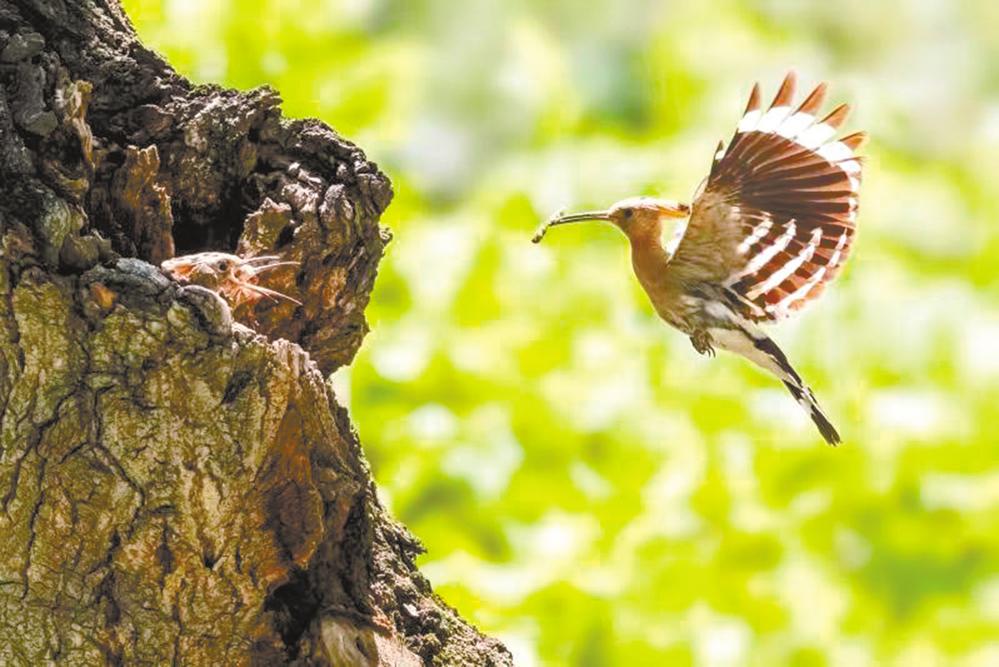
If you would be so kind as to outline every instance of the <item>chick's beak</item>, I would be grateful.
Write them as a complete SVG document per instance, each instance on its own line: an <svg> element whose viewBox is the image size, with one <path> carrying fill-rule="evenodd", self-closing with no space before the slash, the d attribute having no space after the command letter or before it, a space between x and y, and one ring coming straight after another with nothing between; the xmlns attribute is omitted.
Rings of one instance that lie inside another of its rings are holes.
<svg viewBox="0 0 999 667"><path fill-rule="evenodd" d="M271 261L270 263L262 264L258 264L246 262L241 266L248 271L250 275L256 275L266 270L284 266L296 266L300 265L300 262L294 261Z"/></svg>

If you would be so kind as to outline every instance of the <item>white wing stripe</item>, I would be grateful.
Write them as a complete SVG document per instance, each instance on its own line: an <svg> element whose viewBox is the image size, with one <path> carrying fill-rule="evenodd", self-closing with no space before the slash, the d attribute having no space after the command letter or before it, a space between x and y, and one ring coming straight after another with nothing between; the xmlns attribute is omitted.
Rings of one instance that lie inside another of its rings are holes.
<svg viewBox="0 0 999 667"><path fill-rule="evenodd" d="M848 239L848 233L845 229L838 239L837 245L828 263L829 269L835 268L839 263L843 247L845 246Z"/></svg>
<svg viewBox="0 0 999 667"><path fill-rule="evenodd" d="M835 269L839 263L842 250L847 240L847 235L844 231L838 240L836 248L827 265L821 267L799 288L776 303L766 306L766 311L771 313L778 317L786 316L791 305L807 296L811 289L822 280L827 271Z"/></svg>
<svg viewBox="0 0 999 667"><path fill-rule="evenodd" d="M821 281L827 270L827 266L821 266L804 284L792 293L788 295L777 303L766 306L766 311L771 313L778 317L783 317L788 314L788 310L792 304L802 299L810 292L813 287Z"/></svg>
<svg viewBox="0 0 999 667"><path fill-rule="evenodd" d="M754 274L764 266L778 253L784 250L796 233L796 227L794 219L788 221L786 231L777 239L771 245L766 247L749 262L743 271L731 277L726 283L729 285L733 284L746 275Z"/></svg>
<svg viewBox="0 0 999 667"><path fill-rule="evenodd" d="M841 161L852 161L853 153L848 146L839 141L823 144L816 152L830 163L835 163Z"/></svg>
<svg viewBox="0 0 999 667"><path fill-rule="evenodd" d="M746 254L751 247L759 241L769 232L773 225L773 219L768 214L759 224L755 226L751 234L744 239L737 248L738 254Z"/></svg>
<svg viewBox="0 0 999 667"><path fill-rule="evenodd" d="M755 286L746 292L747 298L754 299L761 294L765 293L778 286L794 273L801 265L811 259L822 238L822 228L814 228L809 242L798 254L774 272L761 284Z"/></svg>
<svg viewBox="0 0 999 667"><path fill-rule="evenodd" d="M787 106L774 107L767 111L760 121L756 128L756 131L770 133L774 132L785 120L791 112L791 107Z"/></svg>
<svg viewBox="0 0 999 667"><path fill-rule="evenodd" d="M836 133L836 129L829 125L824 123L819 123L810 127L797 136L795 141L804 148L815 149L822 145Z"/></svg>
<svg viewBox="0 0 999 667"><path fill-rule="evenodd" d="M777 134L793 140L796 136L814 123L815 117L809 113L803 112L797 112L784 121L777 129Z"/></svg>
<svg viewBox="0 0 999 667"><path fill-rule="evenodd" d="M861 169L860 163L854 159L840 161L837 166L842 170L848 174L860 173ZM851 155L852 158L852 152Z"/></svg>
<svg viewBox="0 0 999 667"><path fill-rule="evenodd" d="M737 132L742 133L751 131L755 129L762 115L761 110L754 110L745 114L745 115L740 121L737 127Z"/></svg>
<svg viewBox="0 0 999 667"><path fill-rule="evenodd" d="M781 314L785 314L792 304L804 298L811 290L814 286L820 282L827 271L827 266L822 266L800 287L796 290L777 303L767 307L768 311L777 312Z"/></svg>

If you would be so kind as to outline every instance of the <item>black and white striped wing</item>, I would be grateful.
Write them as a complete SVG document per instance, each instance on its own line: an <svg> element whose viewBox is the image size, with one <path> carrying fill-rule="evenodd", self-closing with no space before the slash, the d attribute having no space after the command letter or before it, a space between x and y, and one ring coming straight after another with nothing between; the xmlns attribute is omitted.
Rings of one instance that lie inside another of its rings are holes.
<svg viewBox="0 0 999 667"><path fill-rule="evenodd" d="M866 141L865 133L856 133L835 141L834 136L850 110L843 104L819 121L817 114L825 98L826 84L819 85L797 108L791 106L796 83L794 73L788 74L769 109L761 111L759 86L754 86L747 108L728 147L720 145L702 192L695 199L690 220L673 259L673 265L693 275L699 272L727 286L734 306L747 320L772 321L786 316L821 294L825 286L838 274L849 253L855 231L862 165L855 153Z"/></svg>

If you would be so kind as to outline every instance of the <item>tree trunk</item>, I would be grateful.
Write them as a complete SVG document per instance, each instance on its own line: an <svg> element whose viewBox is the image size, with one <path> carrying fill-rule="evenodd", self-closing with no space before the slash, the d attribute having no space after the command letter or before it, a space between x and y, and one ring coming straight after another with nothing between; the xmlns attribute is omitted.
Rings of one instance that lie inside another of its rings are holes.
<svg viewBox="0 0 999 667"><path fill-rule="evenodd" d="M0 0L0 536L0 665L162 664L507 665L511 657L502 645L479 634L435 596L412 562L421 546L379 506L368 468L351 425L323 376L352 359L366 330L363 312L388 234L377 223L392 196L389 181L356 147L316 120L283 120L275 91L242 92L192 85L140 44L116 0ZM299 264L275 270L269 286L302 302L262 300L232 308L209 288L174 283L156 267L164 258L205 250L276 256Z"/></svg>

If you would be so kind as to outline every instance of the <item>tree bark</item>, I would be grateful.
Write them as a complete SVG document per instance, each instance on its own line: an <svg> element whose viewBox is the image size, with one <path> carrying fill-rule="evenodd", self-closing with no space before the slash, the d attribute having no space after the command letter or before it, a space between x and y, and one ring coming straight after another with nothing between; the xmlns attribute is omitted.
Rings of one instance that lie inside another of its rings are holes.
<svg viewBox="0 0 999 667"><path fill-rule="evenodd" d="M421 546L380 507L359 442L323 375L351 361L367 329L363 313L388 234L377 222L392 196L389 181L361 151L319 121L282 119L277 93L265 88L246 93L191 84L140 43L116 0L0 0L0 556L0 665L131 664L508 665L511 656L499 642L482 636L436 596L413 564ZM165 258L204 250L278 256L299 264L276 271L269 286L302 302L260 300L233 309L211 290L173 282L156 267Z"/></svg>

